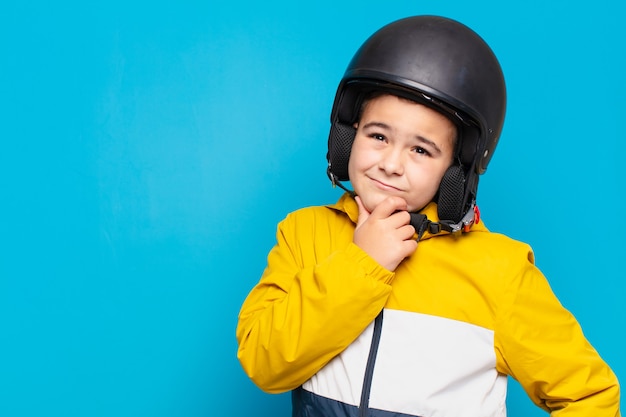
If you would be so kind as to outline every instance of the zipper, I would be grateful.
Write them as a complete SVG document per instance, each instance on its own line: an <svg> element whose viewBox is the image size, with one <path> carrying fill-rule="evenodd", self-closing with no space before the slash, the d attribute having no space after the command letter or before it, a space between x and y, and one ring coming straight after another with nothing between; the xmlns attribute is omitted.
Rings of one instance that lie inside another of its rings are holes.
<svg viewBox="0 0 626 417"><path fill-rule="evenodd" d="M371 386L376 358L382 330L383 310L382 310L375 319L373 334L365 372L360 403L359 410L359 417L366 417L368 414L369 399L371 390Z"/></svg>

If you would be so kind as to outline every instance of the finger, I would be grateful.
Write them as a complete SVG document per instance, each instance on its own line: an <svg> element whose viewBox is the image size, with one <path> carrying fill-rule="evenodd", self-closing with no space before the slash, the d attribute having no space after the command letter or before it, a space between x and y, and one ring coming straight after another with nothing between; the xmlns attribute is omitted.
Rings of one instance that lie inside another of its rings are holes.
<svg viewBox="0 0 626 417"><path fill-rule="evenodd" d="M418 244L416 240L409 239L411 240L406 240L403 242L403 246L405 257L409 256L415 252L418 246Z"/></svg>
<svg viewBox="0 0 626 417"><path fill-rule="evenodd" d="M389 216L390 224L392 226L396 228L401 228L401 227L406 225L410 225L411 217L411 216L408 211L400 210L402 211L397 211L393 213L393 214Z"/></svg>
<svg viewBox="0 0 626 417"><path fill-rule="evenodd" d="M412 240L415 234L415 229L412 225L408 224L397 229L398 233L398 237L403 240Z"/></svg>
<svg viewBox="0 0 626 417"><path fill-rule="evenodd" d="M393 214L398 211L406 211L408 206L405 200L399 197L391 196L393 197L388 197L381 202L377 207L372 210L371 215L375 217L380 219L389 217Z"/></svg>
<svg viewBox="0 0 626 417"><path fill-rule="evenodd" d="M357 227L365 222L370 215L371 213L366 209L361 200L359 196L356 196L355 198L356 204L357 202L358 210Z"/></svg>

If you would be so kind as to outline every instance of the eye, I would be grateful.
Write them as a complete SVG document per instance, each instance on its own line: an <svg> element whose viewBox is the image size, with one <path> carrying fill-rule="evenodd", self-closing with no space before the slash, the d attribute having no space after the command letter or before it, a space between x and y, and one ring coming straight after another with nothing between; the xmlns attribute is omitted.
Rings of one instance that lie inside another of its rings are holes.
<svg viewBox="0 0 626 417"><path fill-rule="evenodd" d="M369 137L374 139L378 141L386 141L386 137L384 135L376 133L372 133L368 135Z"/></svg>
<svg viewBox="0 0 626 417"><path fill-rule="evenodd" d="M413 151L413 152L427 156L432 156L431 152L430 152L426 149L425 148L420 146L417 146L412 149Z"/></svg>

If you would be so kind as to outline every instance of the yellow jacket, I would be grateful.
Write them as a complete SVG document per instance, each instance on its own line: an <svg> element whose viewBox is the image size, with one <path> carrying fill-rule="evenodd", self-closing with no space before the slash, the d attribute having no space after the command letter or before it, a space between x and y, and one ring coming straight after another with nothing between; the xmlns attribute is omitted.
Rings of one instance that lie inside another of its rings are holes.
<svg viewBox="0 0 626 417"><path fill-rule="evenodd" d="M558 301L541 272L535 267L531 247L499 234L489 232L482 222L474 225L469 233L424 235L415 253L401 263L394 273L383 268L351 241L359 209L347 193L335 205L305 208L289 214L278 226L276 246L269 252L267 269L242 306L237 327L238 357L246 373L263 391L276 393L294 390L294 416L345 415L345 408L370 408L374 417L380 409L409 416L505 416L506 375L516 378L534 403L556 416L619 416L619 386L615 375L585 338L577 321ZM436 205L430 204L423 212L436 221Z"/></svg>

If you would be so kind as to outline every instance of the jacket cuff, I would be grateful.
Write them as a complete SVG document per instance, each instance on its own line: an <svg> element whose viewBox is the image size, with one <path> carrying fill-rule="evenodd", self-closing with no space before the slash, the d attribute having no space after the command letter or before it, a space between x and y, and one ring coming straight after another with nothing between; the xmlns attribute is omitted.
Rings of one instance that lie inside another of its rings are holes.
<svg viewBox="0 0 626 417"><path fill-rule="evenodd" d="M352 242L348 246L346 249L347 258L353 260L354 264L354 267L359 268L365 276L390 285L395 276L395 273L383 267L361 248Z"/></svg>

